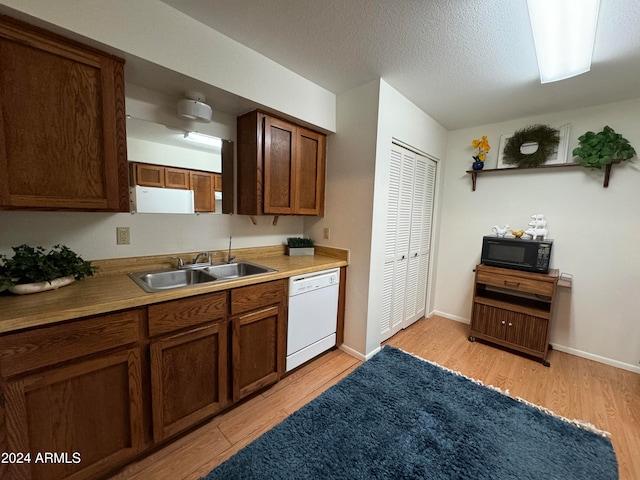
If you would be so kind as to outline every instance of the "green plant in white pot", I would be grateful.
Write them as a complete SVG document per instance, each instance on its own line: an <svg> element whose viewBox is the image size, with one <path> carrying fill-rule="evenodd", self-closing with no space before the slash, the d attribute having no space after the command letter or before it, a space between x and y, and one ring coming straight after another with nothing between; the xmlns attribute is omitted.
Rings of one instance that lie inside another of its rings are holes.
<svg viewBox="0 0 640 480"><path fill-rule="evenodd" d="M24 244L17 247L11 247L15 254L10 258L5 257L0 259L0 291L9 290L16 294L33 293L58 288L88 276L92 276L97 268L64 245L55 245L48 253L42 246L32 247Z"/></svg>
<svg viewBox="0 0 640 480"><path fill-rule="evenodd" d="M314 255L315 251L314 246L314 241L310 238L295 237L287 238L288 255L292 256L301 255Z"/></svg>
<svg viewBox="0 0 640 480"><path fill-rule="evenodd" d="M573 155L579 157L579 163L583 166L590 169L600 169L604 166L633 158L636 154L635 150L630 144L628 140L608 126L605 126L601 132L596 133L589 131L578 138L579 144L573 151Z"/></svg>

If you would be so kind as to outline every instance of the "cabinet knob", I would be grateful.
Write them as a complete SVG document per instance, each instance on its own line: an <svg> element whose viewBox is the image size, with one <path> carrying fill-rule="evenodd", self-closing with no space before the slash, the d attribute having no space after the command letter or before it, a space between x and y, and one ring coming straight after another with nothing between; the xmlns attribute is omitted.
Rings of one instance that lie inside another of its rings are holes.
<svg viewBox="0 0 640 480"><path fill-rule="evenodd" d="M504 325L507 323L503 320L502 322L501 320L501 324Z"/></svg>
<svg viewBox="0 0 640 480"><path fill-rule="evenodd" d="M509 327L512 327L513 325L510 321L508 324Z"/></svg>

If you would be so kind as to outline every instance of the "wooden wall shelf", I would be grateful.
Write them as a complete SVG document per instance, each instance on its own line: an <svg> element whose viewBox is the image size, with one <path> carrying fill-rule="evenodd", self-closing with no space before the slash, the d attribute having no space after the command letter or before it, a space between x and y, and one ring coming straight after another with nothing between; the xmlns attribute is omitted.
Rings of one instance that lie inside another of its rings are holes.
<svg viewBox="0 0 640 480"><path fill-rule="evenodd" d="M498 169L468 170L465 172L472 175L472 190L475 191L477 182L477 176L487 174L511 172L525 170L531 171L532 170L545 170L557 168L582 167L579 163L568 163L564 164L543 165L536 167L522 167ZM605 175L603 187L607 189L611 173L612 164L605 165Z"/></svg>

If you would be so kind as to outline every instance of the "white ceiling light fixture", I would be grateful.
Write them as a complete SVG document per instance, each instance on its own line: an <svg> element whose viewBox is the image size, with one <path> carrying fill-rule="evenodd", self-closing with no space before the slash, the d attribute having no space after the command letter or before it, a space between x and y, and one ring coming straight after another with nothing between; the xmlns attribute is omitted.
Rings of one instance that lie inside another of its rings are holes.
<svg viewBox="0 0 640 480"><path fill-rule="evenodd" d="M187 140L212 147L221 148L222 144L222 140L219 138L197 132L186 132L183 137Z"/></svg>
<svg viewBox="0 0 640 480"><path fill-rule="evenodd" d="M178 115L179 115L190 120L194 120L203 123L209 123L212 119L212 109L209 105L205 103L206 97L201 93L193 91L187 91L185 94L186 98L179 101L177 105Z"/></svg>
<svg viewBox="0 0 640 480"><path fill-rule="evenodd" d="M550 83L582 74L590 70L592 56L594 45L599 6L599 0L527 0L530 19L532 27L540 75L541 83Z"/></svg>

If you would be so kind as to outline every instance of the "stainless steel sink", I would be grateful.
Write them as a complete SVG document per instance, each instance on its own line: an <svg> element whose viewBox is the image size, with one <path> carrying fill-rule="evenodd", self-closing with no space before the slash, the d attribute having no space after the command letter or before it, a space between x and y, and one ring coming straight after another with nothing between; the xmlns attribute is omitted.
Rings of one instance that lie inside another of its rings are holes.
<svg viewBox="0 0 640 480"><path fill-rule="evenodd" d="M189 286L192 285L212 282L216 280L213 276L209 274L203 269L190 269L188 270L170 270L130 273L129 275L134 281L137 284L146 291L153 292Z"/></svg>
<svg viewBox="0 0 640 480"><path fill-rule="evenodd" d="M210 267L206 267L204 270L218 279L230 279L258 275L266 273L275 272L273 269L259 265L244 261L240 262L215 265Z"/></svg>
<svg viewBox="0 0 640 480"><path fill-rule="evenodd" d="M156 292L195 285L199 285L274 272L276 272L276 270L249 262L236 262L238 263L216 265L199 268L148 271L129 273L129 277L139 286L144 290L148 292Z"/></svg>

